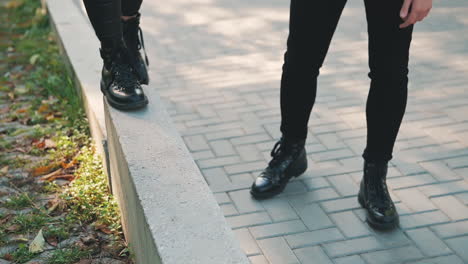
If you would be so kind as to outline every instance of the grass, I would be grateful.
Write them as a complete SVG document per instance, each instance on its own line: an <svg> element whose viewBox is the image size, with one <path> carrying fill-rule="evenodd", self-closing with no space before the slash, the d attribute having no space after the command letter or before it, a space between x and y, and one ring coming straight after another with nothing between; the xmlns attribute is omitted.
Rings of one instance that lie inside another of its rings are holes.
<svg viewBox="0 0 468 264"><path fill-rule="evenodd" d="M4 207L11 209L18 210L26 208L31 206L32 205L32 201L31 199L27 193L24 193L10 198L5 202L3 204Z"/></svg>
<svg viewBox="0 0 468 264"><path fill-rule="evenodd" d="M54 238L57 243L73 236L85 227L93 225L108 236L107 240L116 244L118 248L125 248L117 203L108 190L106 176L102 167L102 160L96 153L90 138L89 128L82 106L82 102L70 78L55 40L56 36L51 32L48 15L44 13L39 0L14 0L16 7L8 9L0 8L0 30L2 34L6 32L14 36L8 39L9 44L4 46L5 41L0 41L0 49L14 47L14 56L0 59L0 69L14 69L22 66L20 73L0 72L0 91L14 98L28 98L25 104L24 99L12 101L8 97L0 98L0 104L10 101L9 119L27 126L27 128L12 129L0 135L0 169L7 164L11 169L32 166L29 161L19 156L14 158L3 154L16 149L20 143L29 156L47 157L33 167L37 168L51 166L55 169L65 168L67 174L72 174L75 178L68 187L60 187L53 183L45 182L39 192L58 195L65 207L55 212L49 212L43 207L35 209L30 213L15 216L7 225L0 226L0 245L7 242L7 233L22 234L36 234L42 227L45 239ZM46 262L51 264L75 263L81 259L92 257L90 251L73 247L66 249L55 250ZM1 205L14 210L32 208L34 195L23 194L11 198ZM26 243L11 255L16 263L24 263L37 255L29 253ZM45 138L55 141L55 147L47 149L23 144ZM6 230L13 225L18 225L13 231ZM8 86L12 79L16 82L14 86Z"/></svg>
<svg viewBox="0 0 468 264"><path fill-rule="evenodd" d="M12 257L16 264L17 263L24 263L30 260L36 256L38 255L30 252L29 251L28 246L25 244L20 244L18 250L17 250L11 254Z"/></svg>
<svg viewBox="0 0 468 264"><path fill-rule="evenodd" d="M57 250L53 253L49 259L48 258L47 264L64 264L73 263L89 256L89 252L81 250L75 247L74 248Z"/></svg>
<svg viewBox="0 0 468 264"><path fill-rule="evenodd" d="M21 214L17 215L13 221L13 224L19 225L20 227L21 228L17 231L23 231L31 233L36 231L43 227L48 221L49 217L42 212L36 210L31 213L25 214Z"/></svg>

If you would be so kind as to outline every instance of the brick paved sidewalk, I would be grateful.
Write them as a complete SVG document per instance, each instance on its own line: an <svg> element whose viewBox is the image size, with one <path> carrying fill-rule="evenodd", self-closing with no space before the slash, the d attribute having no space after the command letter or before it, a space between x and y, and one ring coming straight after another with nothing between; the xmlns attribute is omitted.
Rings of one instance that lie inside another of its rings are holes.
<svg viewBox="0 0 468 264"><path fill-rule="evenodd" d="M145 1L143 23L148 51L152 59L151 74L153 86L157 87L196 161L252 263L451 263L468 263L468 16L468 2L463 0L437 1L430 17L416 28L412 46L409 107L398 140L388 182L401 216L401 228L389 233L380 233L368 228L364 221L365 213L358 205L356 197L362 164L360 156L364 146L366 134L364 111L369 82L367 78L367 37L363 1L350 1L345 10L320 77L317 103L312 116L307 146L310 168L305 175L290 183L285 192L277 198L260 202L252 200L248 192L253 180L269 159L269 151L279 136L279 82L288 24L288 0L261 0L170 0L172 1Z"/></svg>

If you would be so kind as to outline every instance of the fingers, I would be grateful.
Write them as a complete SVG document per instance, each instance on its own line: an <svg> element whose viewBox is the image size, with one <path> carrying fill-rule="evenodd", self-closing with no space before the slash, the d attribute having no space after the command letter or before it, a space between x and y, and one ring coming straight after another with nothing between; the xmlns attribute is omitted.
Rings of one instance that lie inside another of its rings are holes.
<svg viewBox="0 0 468 264"><path fill-rule="evenodd" d="M432 0L405 0L405 1L402 8L400 12L400 15L404 21L405 22L400 25L400 28L404 28L416 23L416 22L421 21L427 16L432 6ZM410 6L406 8L406 6L409 1ZM410 8L409 14L407 13Z"/></svg>
<svg viewBox="0 0 468 264"><path fill-rule="evenodd" d="M400 11L400 17L403 19L407 17L409 11L410 5L411 7L412 0L405 0L402 7Z"/></svg>

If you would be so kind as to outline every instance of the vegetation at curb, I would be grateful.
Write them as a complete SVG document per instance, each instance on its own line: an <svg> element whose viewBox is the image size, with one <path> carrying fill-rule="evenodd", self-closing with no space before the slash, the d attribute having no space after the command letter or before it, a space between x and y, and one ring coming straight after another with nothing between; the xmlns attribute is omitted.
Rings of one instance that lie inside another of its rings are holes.
<svg viewBox="0 0 468 264"><path fill-rule="evenodd" d="M29 262L58 264L73 263L132 263L122 233L118 207L107 186L107 179L102 167L101 159L95 152L80 99L68 74L49 24L48 16L40 0L14 0L7 2L0 0L0 107L0 263L25 263Z"/></svg>

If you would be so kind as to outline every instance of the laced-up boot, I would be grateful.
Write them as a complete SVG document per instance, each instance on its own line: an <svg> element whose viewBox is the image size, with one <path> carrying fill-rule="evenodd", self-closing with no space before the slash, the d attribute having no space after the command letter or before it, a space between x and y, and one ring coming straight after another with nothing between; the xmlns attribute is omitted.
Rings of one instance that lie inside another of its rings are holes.
<svg viewBox="0 0 468 264"><path fill-rule="evenodd" d="M399 223L399 216L397 211L388 191L386 182L387 168L387 163L378 163L364 162L364 175L360 185L360 190L358 196L358 200L362 207L366 209L367 213L367 221L371 227L382 230L387 230L395 228Z"/></svg>
<svg viewBox="0 0 468 264"><path fill-rule="evenodd" d="M292 142L284 138L283 138L276 143L271 153L272 159L269 163L266 169L262 171L253 184L250 191L252 196L257 199L265 199L276 195L282 192L291 178L299 176L307 170L307 160L305 148L305 140Z"/></svg>
<svg viewBox="0 0 468 264"><path fill-rule="evenodd" d="M144 93L138 80L137 74L130 63L126 49L123 43L117 43L111 48L101 48L100 51L104 63L102 71L101 86L101 90L104 94L109 104L115 108L122 110L131 110L141 108L148 104L148 100Z"/></svg>
<svg viewBox="0 0 468 264"><path fill-rule="evenodd" d="M143 35L142 31L140 27L140 22L141 14L137 13L135 16L127 20L122 20L122 24L123 36L125 43L129 51L135 69L138 75L140 83L147 85L149 82L149 78L147 68L149 61L145 51ZM144 60L141 54L142 48L144 53Z"/></svg>

